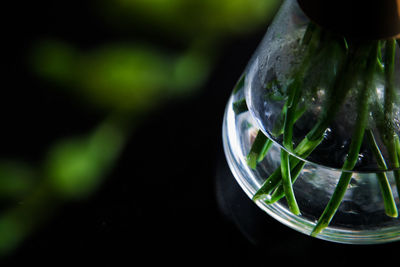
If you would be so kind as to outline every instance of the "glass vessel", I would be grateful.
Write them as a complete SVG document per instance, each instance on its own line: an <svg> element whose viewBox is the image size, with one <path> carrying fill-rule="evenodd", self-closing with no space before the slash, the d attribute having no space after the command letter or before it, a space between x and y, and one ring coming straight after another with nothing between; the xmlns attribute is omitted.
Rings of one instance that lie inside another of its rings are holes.
<svg viewBox="0 0 400 267"><path fill-rule="evenodd" d="M400 89L400 56L399 41L393 36L361 38L326 27L307 16L300 0L285 0L266 34L237 83L227 104L223 122L223 145L228 164L236 180L248 196L263 210L280 222L302 233L333 242L357 244L383 243L400 240L399 198L400 190L400 111L398 102Z"/></svg>

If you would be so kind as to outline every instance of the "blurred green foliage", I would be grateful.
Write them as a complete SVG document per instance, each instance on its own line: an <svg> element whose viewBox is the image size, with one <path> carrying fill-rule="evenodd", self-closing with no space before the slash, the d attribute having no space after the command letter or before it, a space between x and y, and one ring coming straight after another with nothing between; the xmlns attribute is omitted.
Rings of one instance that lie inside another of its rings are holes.
<svg viewBox="0 0 400 267"><path fill-rule="evenodd" d="M36 225L42 222L60 205L66 201L76 201L88 197L100 184L116 161L127 139L126 122L117 115L113 114L86 136L68 138L57 142L49 151L41 166L37 166L37 171L41 170L40 176L33 180L35 173L32 169L24 164L16 162L0 164L0 185L5 185L0 193L8 193L0 197L13 196L16 204L0 215L0 256L13 250Z"/></svg>
<svg viewBox="0 0 400 267"><path fill-rule="evenodd" d="M265 25L277 7L279 0L218 0L122 0L110 1L102 0L98 7L104 18L116 26L140 28L144 31L160 32L165 36L171 36L179 42L185 43L185 48L180 51L172 52L141 40L131 44L123 43L102 44L89 51L81 51L72 44L50 39L39 42L32 52L32 63L34 71L43 78L56 82L69 91L74 90L78 97L83 97L97 106L109 109L121 109L131 111L145 110L172 97L185 96L189 95L202 86L207 79L218 53L219 45L228 37L249 32Z"/></svg>
<svg viewBox="0 0 400 267"><path fill-rule="evenodd" d="M61 141L52 147L45 162L46 172L46 176L51 187L55 193L68 199L78 199L89 195L91 191L98 187L103 177L108 173L109 169L114 163L122 148L126 138L124 132L119 125L109 119L87 137L73 138Z"/></svg>
<svg viewBox="0 0 400 267"><path fill-rule="evenodd" d="M83 97L94 105L111 110L141 111L149 108L163 100L191 93L205 81L210 68L209 60L195 51L189 51L179 55L167 54L150 46L126 45L111 44L103 46L87 52L79 51L70 45L59 41L46 40L38 44L34 49L32 60L33 69L42 77L58 84L70 92L74 93L76 97Z"/></svg>
<svg viewBox="0 0 400 267"><path fill-rule="evenodd" d="M86 136L74 136L59 141L50 148L42 165L33 167L17 160L0 161L0 199L7 207L2 206L0 217L0 255L4 255L13 250L33 231L65 201L76 200L89 196L99 186L109 170L115 165L133 126L133 118L173 98L190 96L206 82L215 60L219 53L219 44L229 37L250 32L267 23L279 4L279 0L104 0L93 3L93 9L98 11L105 22L113 27L133 28L137 30L150 31L168 38L175 39L184 45L182 50L172 52L159 45L151 45L145 40L137 40L133 43L103 43L90 49L81 49L75 44L49 36L37 42L31 49L30 61L33 73L42 80L54 85L54 90L62 88L64 93L111 114L99 126Z"/></svg>
<svg viewBox="0 0 400 267"><path fill-rule="evenodd" d="M135 23L135 28L140 22L140 27L154 31L161 31L168 35L184 40L203 39L219 39L220 41L229 36L249 32L269 21L277 6L281 0L189 0L121 0L111 1L103 0L100 7L110 23L124 27L129 27Z"/></svg>

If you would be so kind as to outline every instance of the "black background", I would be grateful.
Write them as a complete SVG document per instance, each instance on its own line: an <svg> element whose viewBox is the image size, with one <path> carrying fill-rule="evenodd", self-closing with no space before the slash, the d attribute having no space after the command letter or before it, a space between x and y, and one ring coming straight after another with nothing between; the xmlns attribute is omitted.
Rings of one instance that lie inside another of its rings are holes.
<svg viewBox="0 0 400 267"><path fill-rule="evenodd" d="M284 263L329 264L377 264L398 262L399 243L371 246L359 246L336 244L312 238L296 232L280 224L257 209L238 187L227 168L222 149L221 130L223 112L232 88L264 33L263 31L251 35L229 40L223 48L223 52L209 80L199 94L193 97L168 103L146 115L145 119L137 125L116 166L96 193L84 200L63 205L56 214L38 229L12 254L4 261L11 266L20 263L113 263L135 264L139 266L149 266L155 263L191 266L198 264L219 264L223 266L265 266L269 264L280 265ZM26 60L30 45L41 38L52 34L86 48L110 40L133 40L144 37L173 49L180 49L180 43L143 32L137 33L115 32L102 23L84 2L42 1L33 3L10 3L3 7L3 20L1 114L2 120L1 157L20 158L33 162L40 162L49 144L60 137L90 130L104 115L83 107L49 89L52 85L43 83L31 75ZM154 153L158 154L158 160L154 160ZM159 143L149 142L156 139Z"/></svg>

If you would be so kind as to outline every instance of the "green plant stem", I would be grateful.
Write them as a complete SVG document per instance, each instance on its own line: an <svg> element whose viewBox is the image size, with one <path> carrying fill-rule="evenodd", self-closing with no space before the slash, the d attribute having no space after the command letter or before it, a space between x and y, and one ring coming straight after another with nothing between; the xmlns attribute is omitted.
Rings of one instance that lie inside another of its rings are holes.
<svg viewBox="0 0 400 267"><path fill-rule="evenodd" d="M255 167L257 166L253 164L258 163L262 161L265 157L269 150L272 146L274 141L270 140L272 139L266 138L265 143L262 149L256 148L262 146L260 143L253 143L252 148L251 148L249 153L247 156L248 160L253 163L249 166L253 169L257 168ZM304 113L306 108L300 108L300 109L296 111L294 119L295 123ZM282 134L283 134L283 125L281 125L281 129L275 129L281 133L275 137L277 137ZM253 146L257 146L255 147L253 149Z"/></svg>
<svg viewBox="0 0 400 267"><path fill-rule="evenodd" d="M272 130L271 131L272 136L276 137L276 138L283 134L284 132L284 125L286 116L287 108L287 104L286 102L284 106L282 109L280 116L277 120ZM302 106L304 107L299 107L296 111L294 117L294 123L302 117L306 110L306 106Z"/></svg>
<svg viewBox="0 0 400 267"><path fill-rule="evenodd" d="M360 52L352 54L347 57L343 67L339 68L339 72L335 81L329 90L331 94L324 106L325 108L320 117L317 123L313 128L297 146L293 153L297 155L301 158L307 158L311 153L322 141L326 130L338 111L353 84L355 80L355 70L357 70L359 64L359 58L362 58L366 53L362 51ZM282 178L280 168L277 168L266 180L254 196L252 200L258 200L266 197L279 185ZM298 158L291 157L290 164L292 173L291 177L294 182L297 178L293 173L300 161ZM295 173L300 174L301 170Z"/></svg>
<svg viewBox="0 0 400 267"><path fill-rule="evenodd" d="M301 84L300 82L296 82L295 88L293 90L293 98L290 100L293 101L289 105L286 113L284 126L283 137L283 146L290 150L294 149L293 148L293 144L292 140L293 134L293 127L295 122L297 106L301 96Z"/></svg>
<svg viewBox="0 0 400 267"><path fill-rule="evenodd" d="M288 100L288 108L286 112L283 135L283 146L291 151L293 150L293 143L292 139L293 133L293 128L295 120L295 114L297 107L299 101L301 96L301 86L302 84L300 80L302 77L299 75L303 75L303 71L299 72L297 77L295 79L291 93L291 94ZM288 206L291 212L296 215L300 215L300 211L294 194L293 188L293 184L291 174L290 155L285 149L281 149L281 169L282 183ZM306 65L305 68L309 68Z"/></svg>
<svg viewBox="0 0 400 267"><path fill-rule="evenodd" d="M302 89L305 74L307 73L311 65L315 53L316 53L321 41L321 32L319 28L315 29L314 30L310 23L305 36L304 43L307 43L307 49L305 57L300 67L296 73L293 81L288 88L289 94L287 102L287 108L285 116L283 135L283 146L291 152L293 149L293 131L298 103L301 101ZM296 215L301 214L293 190L293 183L291 175L291 168L290 159L291 157L285 149L281 149L281 171L282 183L288 206L291 212Z"/></svg>
<svg viewBox="0 0 400 267"><path fill-rule="evenodd" d="M343 172L341 176L333 194L327 206L318 221L317 224L311 233L312 234L310 235L315 237L317 235L325 228L329 225L340 204L341 203L346 191L352 176L352 172Z"/></svg>
<svg viewBox="0 0 400 267"><path fill-rule="evenodd" d="M237 93L244 88L244 84L246 75L245 72L239 79L235 86L234 91L233 89L233 94L236 94Z"/></svg>
<svg viewBox="0 0 400 267"><path fill-rule="evenodd" d="M322 141L324 137L324 134L331 121L335 116L343 102L354 81L354 74L353 70L356 66L354 57L350 56L346 60L342 69L341 67L337 77L330 90L332 94L325 105L326 109L322 113L322 115L318 122L304 139L299 143L294 151L295 154L302 158L307 158L312 152ZM280 199L282 196L283 189L280 183L281 178L278 172L274 172L266 181L256 194L254 199L259 199L267 197L275 188L276 190L268 201L272 203ZM294 163L291 163L292 175L291 173L292 182L295 182L305 164L305 162L298 159L293 159ZM276 189L277 185L280 187Z"/></svg>
<svg viewBox="0 0 400 267"><path fill-rule="evenodd" d="M257 157L257 161L258 163L262 161L265 157L268 152L272 146L273 145L273 141L272 140L268 138L268 139L265 143L263 148L260 153L258 159Z"/></svg>
<svg viewBox="0 0 400 267"><path fill-rule="evenodd" d="M384 107L384 141L387 148L390 160L392 166L396 184L398 190L398 194L400 197L400 172L399 167L400 167L398 154L399 154L396 138L396 134L394 130L394 124L393 126L394 119L393 115L394 111L394 107L396 95L395 88L395 50L396 52L395 38L386 42L384 62L385 64L385 84Z"/></svg>
<svg viewBox="0 0 400 267"><path fill-rule="evenodd" d="M385 212L388 216L393 217L397 217L398 213L395 201L394 200L392 191L387 177L385 172L377 172L377 177L385 207ZM371 129L367 129L366 132L366 136L374 156L380 169L387 170L387 165L377 144L373 133Z"/></svg>
<svg viewBox="0 0 400 267"><path fill-rule="evenodd" d="M381 40L383 41L379 41L379 46L378 51L377 62L378 70L382 73L384 73L384 66L382 52L382 47L384 46L385 42L385 40Z"/></svg>
<svg viewBox="0 0 400 267"><path fill-rule="evenodd" d="M291 175L289 156L289 154L286 150L282 149L281 150L281 168L282 182L287 202L289 208L292 213L296 215L300 215L300 210L296 201L295 196L293 191Z"/></svg>
<svg viewBox="0 0 400 267"><path fill-rule="evenodd" d="M284 187L279 183L271 195L270 198L265 200L266 203L268 204L272 204L278 201L284 197L285 197L285 194ZM299 161L291 171L291 175L292 183L294 184L303 168L306 163L305 161Z"/></svg>
<svg viewBox="0 0 400 267"><path fill-rule="evenodd" d="M358 161L360 148L363 141L366 125L368 121L369 109L369 94L374 82L374 74L376 70L378 47L377 43L372 46L373 48L369 57L367 65L367 68L364 85L358 95L357 112L357 116L349 150L349 152L342 168L343 170L333 194L324 211L320 217L315 227L311 233L311 236L315 236L330 224L330 222L338 209L346 192L352 176L352 171Z"/></svg>
<svg viewBox="0 0 400 267"><path fill-rule="evenodd" d="M283 109L281 116L285 117L284 124L277 125L273 131L274 133L279 135L283 133L285 142L292 147L292 136L293 126L296 121L305 113L305 108L299 109L297 107L301 97L301 86L304 74L309 67L312 53L317 48L318 44L319 34L318 30L316 35L311 38L309 48L305 59L302 65L296 74L294 82L290 85L288 90L290 91L288 99ZM266 153L259 153L261 152L257 147L261 147L261 143L256 143L256 148L252 148L247 158L249 166L254 169L256 168L256 164L261 161L264 157ZM244 110L245 103L244 99L234 103L234 108L235 112L238 112ZM272 141L266 140L264 146L269 148L272 144ZM287 190L287 192L291 192L294 190ZM259 155L263 155L262 159ZM286 183L291 185L293 183ZM258 154L254 153L255 150Z"/></svg>
<svg viewBox="0 0 400 267"><path fill-rule="evenodd" d="M318 45L318 42L320 31L314 30L314 36L308 41L310 42L305 60L296 74L295 82L290 85L288 90L290 91L288 99L283 109L281 116L284 116L285 120L282 126L278 126L272 131L279 134L284 133L284 139L291 144L293 124L298 120L305 111L305 108L297 110L298 102L300 101L301 93L301 84L305 72L309 67L312 54ZM252 169L255 169L258 162L262 161L268 150L272 145L272 141L267 139L265 140L263 154L260 148L262 145L261 141L257 142L257 137L247 157L247 162ZM235 113L243 111L247 106L244 99L234 103L234 107ZM244 77L238 84L244 83ZM294 191L292 190L287 190L287 192ZM290 181L290 185L290 188L292 183ZM288 135L289 131L291 135ZM288 170L290 170L289 166Z"/></svg>
<svg viewBox="0 0 400 267"><path fill-rule="evenodd" d="M289 128L291 128L295 121L305 112L305 108L297 110L298 104L301 98L302 85L304 81L304 77L307 72L312 65L312 61L315 57L315 54L317 51L321 41L321 29L316 27L316 25L310 22L303 37L302 46L306 49L304 58L300 66L296 70L293 78L293 82L290 83L287 88L288 98L282 110L280 117L277 122L272 131L275 137L285 133L287 135L289 133L285 131ZM289 123L287 122L289 117L290 120ZM287 129L285 130L285 123Z"/></svg>
<svg viewBox="0 0 400 267"><path fill-rule="evenodd" d="M233 103L233 109L235 114L238 115L240 114L248 111L248 107L247 106L246 101L243 97L243 99L241 99Z"/></svg>
<svg viewBox="0 0 400 267"><path fill-rule="evenodd" d="M362 60L368 55L368 50L364 46L360 46L356 52L350 54L346 59L345 67L343 69L339 74L336 80L332 89L330 90L332 93L328 98L327 103L325 103L326 108L321 115L321 117L317 123L313 128L308 134L307 137L310 141L319 139L323 135L336 114L343 103L348 93L357 80L356 76L362 64Z"/></svg>
<svg viewBox="0 0 400 267"><path fill-rule="evenodd" d="M253 197L254 201L262 199L267 197L276 187L281 185L282 178L281 173L281 167L278 167L266 180L261 187L256 193ZM289 158L289 162L291 173L292 179L296 179L301 170L304 166L305 162L296 157L292 156ZM302 153L297 153L297 147L294 151L294 155L295 154L302 158L306 158L310 155L314 148L318 146L318 144L322 141L323 137L318 140L314 141L308 141L306 145L302 146Z"/></svg>
<svg viewBox="0 0 400 267"><path fill-rule="evenodd" d="M249 167L253 168L251 169L256 169L257 163L261 161L264 157L272 145L272 141L259 130L251 148L246 160Z"/></svg>
<svg viewBox="0 0 400 267"><path fill-rule="evenodd" d="M400 158L400 143L399 136L396 135L395 140L395 144L397 153L397 157Z"/></svg>
<svg viewBox="0 0 400 267"><path fill-rule="evenodd" d="M277 186L281 185L282 176L282 172L280 166L268 177L261 187L256 193L253 197L254 201L264 198L270 194ZM322 135L318 140L311 141L306 138L303 141L294 151L294 154L298 155L298 156L303 158L307 158L311 153L320 143L323 139ZM289 169L292 175L291 176L293 180L292 183L293 184L304 165L304 161L292 156L289 156L289 164L290 168ZM296 118L297 121L297 115Z"/></svg>
<svg viewBox="0 0 400 267"><path fill-rule="evenodd" d="M266 180L261 187L255 194L252 199L255 201L266 198L277 186L281 184L282 178L282 174L281 167L278 167ZM296 166L296 163L291 161L300 161L296 158L292 157L289 160L289 166ZM293 167L290 168L291 172L293 172Z"/></svg>
<svg viewBox="0 0 400 267"><path fill-rule="evenodd" d="M274 125L271 131L271 134L276 138L283 134L284 128L284 124L286 116L287 108L288 103L286 101L283 107L279 116L274 124Z"/></svg>

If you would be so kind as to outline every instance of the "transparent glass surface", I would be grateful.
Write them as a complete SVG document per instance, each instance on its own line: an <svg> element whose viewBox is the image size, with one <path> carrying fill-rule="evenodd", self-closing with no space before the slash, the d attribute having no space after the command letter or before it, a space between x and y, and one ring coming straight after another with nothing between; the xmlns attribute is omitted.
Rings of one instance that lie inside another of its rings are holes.
<svg viewBox="0 0 400 267"><path fill-rule="evenodd" d="M275 129L287 98L287 91L297 69L301 68L306 52L301 43L310 21L300 9L296 0L288 0L284 3L245 71L245 96L247 104L259 127L268 136L282 145L282 135L277 136ZM297 107L303 110L303 114L294 125L293 134L293 141L295 145L301 142L317 123L322 114L328 106L327 99L335 98L334 92L338 90L334 80L339 76L339 69L344 60L344 53L332 47L342 45L338 39L327 40L319 50L327 49L328 53L313 52L313 60L307 72L302 77L302 95ZM326 131L324 139L306 160L335 168L341 169L348 152L354 126L357 120L357 94L364 85L363 81L366 71L362 72L360 67L360 72L354 71L351 75L360 77L352 84L343 102L338 107L334 117L330 122ZM383 144L382 138L377 127L377 123L380 119L379 109L384 110L384 101L385 73L376 71L373 83L374 88L370 100L370 115L368 119L368 129L372 130L389 169L395 168L389 159L388 151ZM392 122L393 130L398 136L400 132L400 50L397 45L396 50L394 86L396 95L393 99ZM362 171L369 171L380 170L375 161L368 146L363 144L360 155L360 159L353 170ZM385 58L385 47L383 46L381 52ZM350 70L357 70L357 66L351 66Z"/></svg>
<svg viewBox="0 0 400 267"><path fill-rule="evenodd" d="M341 243L362 244L380 243L400 240L400 222L398 218L392 218L385 215L384 205L375 172L366 172L364 173L354 173L350 185L340 206L329 226L319 234L317 238ZM223 137L225 154L231 170L236 180L251 199L265 180L280 164L280 145L275 143L263 161L258 165L256 170L251 169L246 162L246 156L249 152L258 130L257 124L249 111L236 116L232 108L234 96L227 104L223 125ZM300 232L309 235L329 200L342 171L312 163L307 162L294 186L294 190L301 212L300 216L292 214L287 205L285 198L273 204L266 204L263 200L259 200L254 203L280 222ZM394 194L397 207L400 208L400 204L392 172L387 173Z"/></svg>
<svg viewBox="0 0 400 267"><path fill-rule="evenodd" d="M293 186L294 192L301 214L296 216L290 211L285 196L271 205L265 202L271 195L254 203L280 222L307 235L311 233L329 201L343 172L351 172L351 179L339 207L329 225L315 237L322 239L341 243L362 244L382 243L400 240L400 219L385 215L385 203L378 177L385 176L396 208L400 209L399 193L396 185L394 171L399 170L391 161L389 150L385 147L384 138L379 128L379 108L385 108L384 88L387 86L384 72L376 74L373 79L365 79L366 83L354 82L327 125L322 140L308 156L299 155L295 150L284 146L282 133L276 130L287 100L287 92L288 84L293 81L293 73L302 63L307 56L304 48L301 44L310 22L301 10L295 0L286 0L260 45L251 59L227 104L223 124L223 136L224 148L228 163L237 181L251 199L275 170L280 169L282 149L305 164ZM298 146L308 135L319 121L332 94L331 86L337 78L344 57L341 51L329 49L329 54L314 62L308 68L310 75L303 75L302 93L298 103L301 114L296 120L293 129L293 146ZM371 93L368 97L368 114L365 127L375 138L376 146L380 148L382 159L388 164L384 170L380 165L367 141L363 139L356 164L350 171L342 168L346 160L359 117L360 92L365 84L372 86ZM248 165L247 157L260 130L274 143L263 159L253 169ZM400 89L400 52L397 45L394 69L395 74L393 82L395 90L391 108L392 128L394 134L399 135L399 117L398 93ZM355 73L356 81L364 79L365 73ZM387 52L383 46L378 49L384 59ZM247 104L238 112L237 103ZM335 44L337 39L329 39L329 44ZM380 66L385 64L379 61Z"/></svg>

